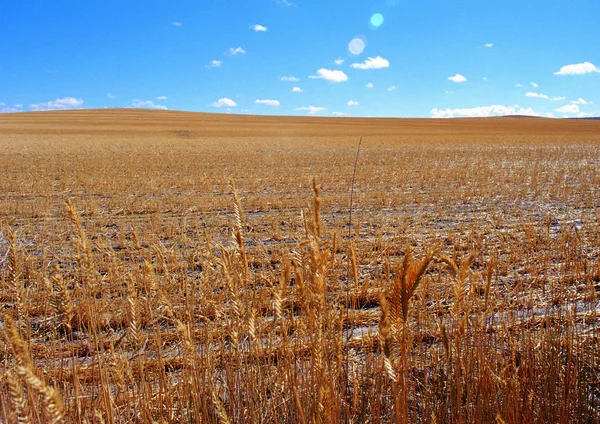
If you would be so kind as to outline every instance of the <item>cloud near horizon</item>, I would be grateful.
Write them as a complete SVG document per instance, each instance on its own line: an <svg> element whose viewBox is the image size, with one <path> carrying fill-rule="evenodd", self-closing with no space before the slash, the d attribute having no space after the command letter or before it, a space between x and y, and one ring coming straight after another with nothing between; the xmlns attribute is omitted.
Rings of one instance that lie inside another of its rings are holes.
<svg viewBox="0 0 600 424"><path fill-rule="evenodd" d="M20 112L24 111L22 109L23 105L21 104L15 104L11 106L6 105L6 103L2 102L0 102L0 113L5 113Z"/></svg>
<svg viewBox="0 0 600 424"><path fill-rule="evenodd" d="M153 102L149 100L144 101L138 99L134 99L132 102L131 107L136 108L154 109L163 110L168 110L167 106L162 105L158 105Z"/></svg>
<svg viewBox="0 0 600 424"><path fill-rule="evenodd" d="M301 111L308 111L306 112L310 115L313 115L318 112L326 110L326 108L322 107L309 106L307 107L299 107L294 110Z"/></svg>
<svg viewBox="0 0 600 424"><path fill-rule="evenodd" d="M211 103L211 106L219 108L224 107L234 107L238 105L235 102L229 98L224 97L226 98L222 98L215 102Z"/></svg>
<svg viewBox="0 0 600 424"><path fill-rule="evenodd" d="M41 103L31 104L29 106L31 111L59 110L76 109L82 107L84 102L81 98L68 97L64 97L51 101Z"/></svg>
<svg viewBox="0 0 600 424"><path fill-rule="evenodd" d="M490 106L486 106L467 108L447 109L443 110L435 108L430 111L432 117L437 118L473 117L484 117L499 116L514 115L537 116L541 115L530 108L524 108L517 105L512 106L496 105L492 105Z"/></svg>
<svg viewBox="0 0 600 424"><path fill-rule="evenodd" d="M260 104L269 106L276 107L280 106L280 102L277 100L266 99L260 100L262 99L258 99L253 103L258 104Z"/></svg>

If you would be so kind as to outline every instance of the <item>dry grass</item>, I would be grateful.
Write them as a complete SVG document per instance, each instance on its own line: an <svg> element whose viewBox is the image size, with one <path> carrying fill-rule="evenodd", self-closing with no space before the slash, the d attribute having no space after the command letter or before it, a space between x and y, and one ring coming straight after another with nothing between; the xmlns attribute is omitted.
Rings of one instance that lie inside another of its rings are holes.
<svg viewBox="0 0 600 424"><path fill-rule="evenodd" d="M0 324L0 422L424 422L541 422L600 422L600 347L597 333L600 320L600 218L598 207L600 180L600 122L532 119L398 120L291 118L208 115L160 111L110 110L0 115L0 298L4 309ZM358 136L364 140L355 180L352 240L347 237L349 191Z"/></svg>

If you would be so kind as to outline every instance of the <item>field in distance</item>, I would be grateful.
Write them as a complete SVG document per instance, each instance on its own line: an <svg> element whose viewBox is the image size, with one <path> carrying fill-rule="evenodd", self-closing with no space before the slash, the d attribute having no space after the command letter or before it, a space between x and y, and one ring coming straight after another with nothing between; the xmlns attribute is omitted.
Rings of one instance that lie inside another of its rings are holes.
<svg viewBox="0 0 600 424"><path fill-rule="evenodd" d="M2 306L0 350L0 421L135 422L594 422L600 421L600 347L597 333L600 320L600 121L502 117L453 120L289 117L208 114L128 109L65 111L0 115L0 297ZM357 163L351 226L348 203L359 137L363 142Z"/></svg>

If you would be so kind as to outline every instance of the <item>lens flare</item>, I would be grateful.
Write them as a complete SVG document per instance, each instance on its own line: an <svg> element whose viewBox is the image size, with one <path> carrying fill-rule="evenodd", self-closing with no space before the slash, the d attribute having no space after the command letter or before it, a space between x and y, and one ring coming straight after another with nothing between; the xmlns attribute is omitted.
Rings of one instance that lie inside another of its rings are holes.
<svg viewBox="0 0 600 424"><path fill-rule="evenodd" d="M372 27L376 28L380 27L383 23L384 22L384 18L382 14L379 13L373 14L370 19L370 23Z"/></svg>
<svg viewBox="0 0 600 424"><path fill-rule="evenodd" d="M355 37L355 38L351 40L348 46L350 53L354 55L358 55L362 53L365 48L365 42L363 38L361 37Z"/></svg>

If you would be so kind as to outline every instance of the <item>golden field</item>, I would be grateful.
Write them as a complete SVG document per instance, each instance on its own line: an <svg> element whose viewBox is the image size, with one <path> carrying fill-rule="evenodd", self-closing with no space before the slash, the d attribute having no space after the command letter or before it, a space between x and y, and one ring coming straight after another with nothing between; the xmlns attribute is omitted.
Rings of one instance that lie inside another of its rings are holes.
<svg viewBox="0 0 600 424"><path fill-rule="evenodd" d="M66 111L0 115L0 297L2 307L0 349L0 422L78 422L363 423L600 422L600 121L500 118L438 120L243 116L132 110ZM355 159L360 138L351 220L349 206Z"/></svg>

